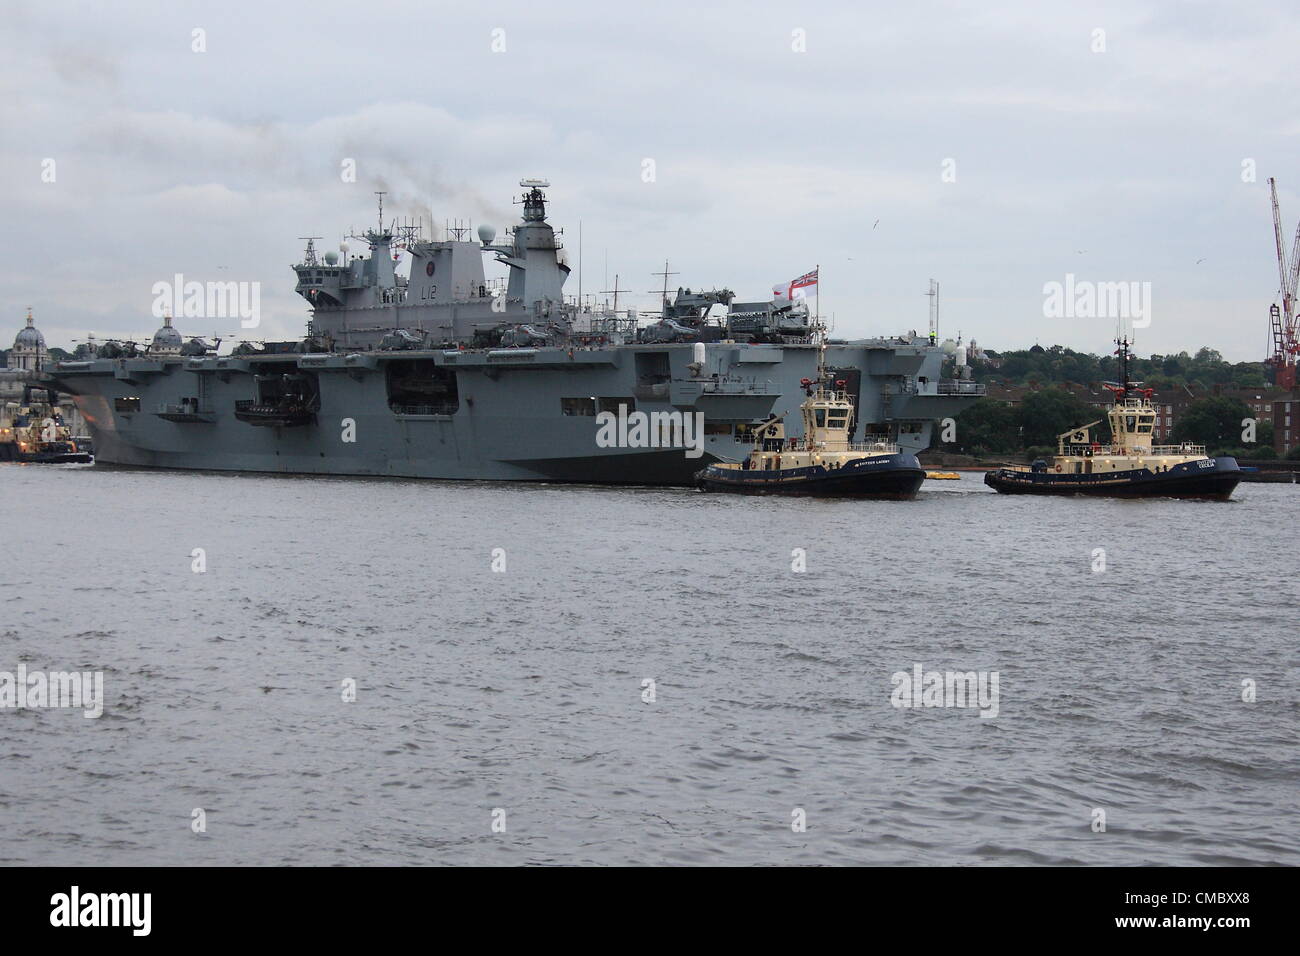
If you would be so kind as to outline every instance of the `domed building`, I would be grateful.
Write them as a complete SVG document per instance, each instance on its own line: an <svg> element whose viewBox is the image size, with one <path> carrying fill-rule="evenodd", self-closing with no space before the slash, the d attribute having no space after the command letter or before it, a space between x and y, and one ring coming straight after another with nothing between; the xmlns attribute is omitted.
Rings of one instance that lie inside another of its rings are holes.
<svg viewBox="0 0 1300 956"><path fill-rule="evenodd" d="M151 355L180 355L183 343L182 337L179 332L172 327L172 317L167 315L164 319L164 325L155 333L149 351Z"/></svg>
<svg viewBox="0 0 1300 956"><path fill-rule="evenodd" d="M9 368L31 371L42 371L50 359L43 334L35 327L30 308L26 317L26 327L18 331L9 359Z"/></svg>

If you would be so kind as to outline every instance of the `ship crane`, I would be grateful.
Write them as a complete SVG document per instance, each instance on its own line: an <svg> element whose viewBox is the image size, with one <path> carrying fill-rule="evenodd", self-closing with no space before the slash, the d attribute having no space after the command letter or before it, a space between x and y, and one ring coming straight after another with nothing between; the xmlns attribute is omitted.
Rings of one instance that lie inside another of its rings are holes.
<svg viewBox="0 0 1300 956"><path fill-rule="evenodd" d="M1275 367L1275 383L1278 388L1290 390L1296 386L1296 366L1300 353L1300 330L1297 326L1296 296L1298 279L1300 275L1300 224L1288 255L1284 241L1275 179L1270 177L1269 182L1280 283L1281 307L1276 303L1270 306L1270 341L1271 353L1267 361Z"/></svg>

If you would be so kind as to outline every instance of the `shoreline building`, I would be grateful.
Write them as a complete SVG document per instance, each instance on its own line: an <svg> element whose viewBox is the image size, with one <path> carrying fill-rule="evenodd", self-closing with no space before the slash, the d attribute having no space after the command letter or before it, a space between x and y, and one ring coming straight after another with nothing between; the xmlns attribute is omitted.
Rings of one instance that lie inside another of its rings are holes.
<svg viewBox="0 0 1300 956"><path fill-rule="evenodd" d="M9 355L9 365L11 369L37 372L45 370L49 363L49 354L43 334L35 328L32 312L29 307L26 318L26 326L19 330L15 338L13 347Z"/></svg>
<svg viewBox="0 0 1300 956"><path fill-rule="evenodd" d="M0 370L0 403L11 406L15 409L21 405L25 385L39 382L42 373L53 370L53 365L43 333L35 327L31 308L27 310L26 325L17 332L12 349L8 352L8 366ZM75 437L84 440L89 434L88 426L70 395L60 395L58 403L59 411Z"/></svg>

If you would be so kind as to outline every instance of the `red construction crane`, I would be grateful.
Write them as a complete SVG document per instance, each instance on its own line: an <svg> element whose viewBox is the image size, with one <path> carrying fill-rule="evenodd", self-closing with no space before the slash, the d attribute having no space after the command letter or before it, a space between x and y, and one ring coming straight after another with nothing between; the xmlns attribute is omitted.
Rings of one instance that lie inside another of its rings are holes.
<svg viewBox="0 0 1300 956"><path fill-rule="evenodd" d="M1270 345L1273 352L1266 361L1275 366L1275 382L1277 387L1290 390L1296 386L1297 361L1300 357L1300 330L1297 326L1296 296L1298 279L1300 275L1300 225L1288 256L1284 241L1275 179L1270 177L1269 181L1280 280L1281 306L1276 303L1270 306Z"/></svg>

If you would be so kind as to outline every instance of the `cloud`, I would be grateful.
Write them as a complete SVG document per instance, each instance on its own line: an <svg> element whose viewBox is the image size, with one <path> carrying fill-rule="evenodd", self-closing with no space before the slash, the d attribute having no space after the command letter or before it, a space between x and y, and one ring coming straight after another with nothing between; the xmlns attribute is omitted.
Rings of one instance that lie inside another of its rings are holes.
<svg viewBox="0 0 1300 956"><path fill-rule="evenodd" d="M373 220L378 189L390 215L511 225L519 177L551 177L551 212L576 266L578 222L584 235L584 290L619 276L646 308L665 257L683 285L730 287L749 297L821 263L823 310L834 311L841 334L890 334L925 325L927 279L942 281L945 323L997 349L1048 340L1095 351L1107 350L1108 328L1045 323L1040 288L1070 272L1099 280L1152 281L1157 315L1145 339L1156 352L1215 345L1233 359L1259 358L1276 276L1265 178L1279 175L1288 224L1298 215L1295 118L1277 106L1289 96L1298 17L1281 2L1228 13L1212 5L1102 3L1049 10L1029 1L986 8L935 2L880 13L849 2L800 7L772 1L707 7L670 1L648 11L579 2L557 11L517 2L434 10L381 1L364 7L325 0L307 7L264 6L254 22L236 5L104 10L75 17L41 4L15 5L0 43L0 195L11 226L0 239L0 275L14 327L30 302L49 336L149 332L148 287L174 273L262 282L267 336L301 335L308 309L291 291L300 235L325 235L324 248ZM206 29L207 53L191 52L191 31ZM491 52L492 30L505 29L506 53ZM1257 182L1241 182L1244 158L1257 162ZM45 158L57 160L57 182L40 179ZM1095 29L1106 30L1106 52L1091 51ZM356 162L355 184L339 177L345 159ZM794 52L793 31L804 30L807 53ZM955 162L955 182L940 179L944 160ZM642 181L645 159L655 162L655 182Z"/></svg>

